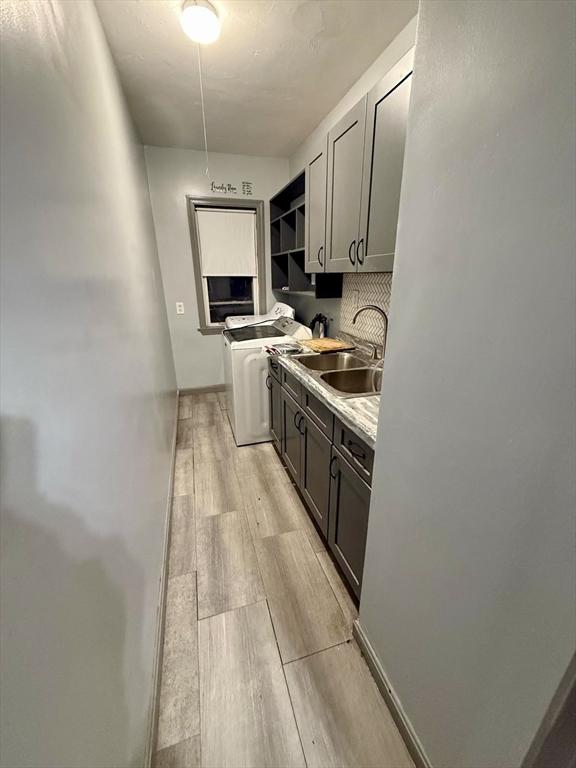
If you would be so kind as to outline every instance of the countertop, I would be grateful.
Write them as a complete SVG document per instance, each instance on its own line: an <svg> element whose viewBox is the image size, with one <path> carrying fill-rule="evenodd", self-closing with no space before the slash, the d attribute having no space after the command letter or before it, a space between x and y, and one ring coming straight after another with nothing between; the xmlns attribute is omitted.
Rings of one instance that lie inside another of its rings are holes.
<svg viewBox="0 0 576 768"><path fill-rule="evenodd" d="M329 407L343 423L371 448L375 448L380 400L380 395L373 395L349 398L341 398L332 394L322 384L294 359L286 355L282 355L277 358L281 364L312 392L315 396Z"/></svg>

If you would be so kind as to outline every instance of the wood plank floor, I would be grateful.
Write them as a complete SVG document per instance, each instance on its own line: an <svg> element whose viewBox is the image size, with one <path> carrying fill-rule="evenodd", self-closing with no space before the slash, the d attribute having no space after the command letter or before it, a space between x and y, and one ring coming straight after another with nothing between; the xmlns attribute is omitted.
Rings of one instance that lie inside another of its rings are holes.
<svg viewBox="0 0 576 768"><path fill-rule="evenodd" d="M201 619L261 600L265 597L253 543L244 512L239 511L199 518L197 522L198 561L198 618Z"/></svg>
<svg viewBox="0 0 576 768"><path fill-rule="evenodd" d="M221 613L199 623L199 637L201 686L201 730L202 764L211 768L236 768L240 766L256 766L263 768L305 767L305 762L266 600L225 613Z"/></svg>
<svg viewBox="0 0 576 768"><path fill-rule="evenodd" d="M180 397L170 545L166 619L157 737L154 768L309 768L378 766L382 768L411 768L412 762L350 632L358 612L270 443L237 448L230 430L224 394L211 392Z"/></svg>

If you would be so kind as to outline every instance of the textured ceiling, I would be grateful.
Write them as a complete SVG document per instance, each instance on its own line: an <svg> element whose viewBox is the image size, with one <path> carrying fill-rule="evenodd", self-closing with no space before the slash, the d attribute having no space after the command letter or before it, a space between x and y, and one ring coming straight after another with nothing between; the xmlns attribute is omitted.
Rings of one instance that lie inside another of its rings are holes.
<svg viewBox="0 0 576 768"><path fill-rule="evenodd" d="M288 157L416 13L418 0L220 0L215 0L223 21L220 40L201 49L209 150L223 152ZM197 46L184 35L179 24L179 0L95 0L136 126L145 145L203 148Z"/></svg>

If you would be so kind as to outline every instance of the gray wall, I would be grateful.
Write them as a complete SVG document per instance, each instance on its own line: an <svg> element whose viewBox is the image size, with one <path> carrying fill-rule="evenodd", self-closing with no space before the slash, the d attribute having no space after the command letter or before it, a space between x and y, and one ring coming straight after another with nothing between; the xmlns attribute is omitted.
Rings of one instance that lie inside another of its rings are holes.
<svg viewBox="0 0 576 768"><path fill-rule="evenodd" d="M1 203L2 571L1 764L7 766L142 766L151 696L175 402L175 380L141 148L136 146L96 13L90 2L28 2L5 0L2 4Z"/></svg>
<svg viewBox="0 0 576 768"><path fill-rule="evenodd" d="M198 313L186 201L186 195L260 199L265 201L265 233L268 298L268 309L275 300L270 288L269 252L269 200L288 180L288 161L284 159L213 153L209 154L210 177L206 175L206 161L204 152L185 149L146 147L145 151L153 213L178 384L180 389L194 389L224 383L222 339L220 335L202 335L198 330ZM211 192L211 182L218 184L231 184L237 188L238 194L224 194L220 191ZM242 182L251 182L253 195L242 195ZM175 302L184 302L186 314L176 315Z"/></svg>
<svg viewBox="0 0 576 768"><path fill-rule="evenodd" d="M431 760L436 766L519 766L574 650L575 627L575 305L575 46L576 4L569 2L464 2L451 0L421 5L391 310L360 621Z"/></svg>

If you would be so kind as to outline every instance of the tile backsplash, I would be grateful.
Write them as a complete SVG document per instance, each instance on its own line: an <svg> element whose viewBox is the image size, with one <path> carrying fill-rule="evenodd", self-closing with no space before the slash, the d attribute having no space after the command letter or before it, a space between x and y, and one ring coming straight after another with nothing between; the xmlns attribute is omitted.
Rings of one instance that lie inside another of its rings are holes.
<svg viewBox="0 0 576 768"><path fill-rule="evenodd" d="M379 314L375 312L365 312L360 315L355 325L352 324L352 319L357 309L365 304L375 304L389 314L389 307L391 291L392 273L350 273L343 276L343 289L340 310L340 330L371 342L381 344L383 323Z"/></svg>

